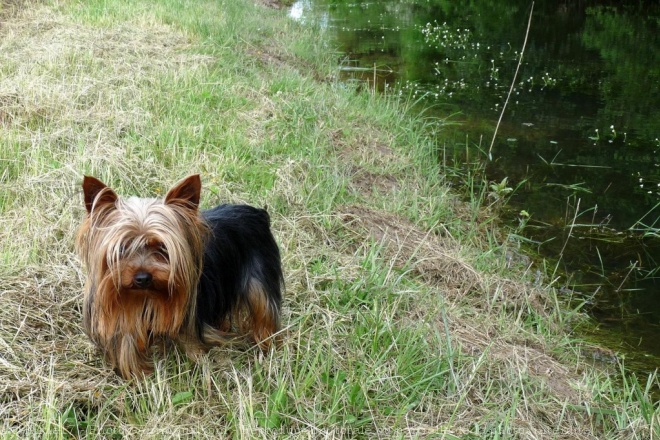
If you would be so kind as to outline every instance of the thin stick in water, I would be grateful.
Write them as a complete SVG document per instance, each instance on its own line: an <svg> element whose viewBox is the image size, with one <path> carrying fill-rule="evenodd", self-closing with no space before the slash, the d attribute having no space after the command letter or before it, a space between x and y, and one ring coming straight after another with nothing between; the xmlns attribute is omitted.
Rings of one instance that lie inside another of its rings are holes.
<svg viewBox="0 0 660 440"><path fill-rule="evenodd" d="M524 41L519 59L509 91L501 112L495 129L488 153L488 157L492 162L492 150L497 134L504 113L508 103L513 90L520 67L522 63L523 55L525 50L530 29L531 25L534 2L532 2L528 21L527 30L525 36Z"/></svg>

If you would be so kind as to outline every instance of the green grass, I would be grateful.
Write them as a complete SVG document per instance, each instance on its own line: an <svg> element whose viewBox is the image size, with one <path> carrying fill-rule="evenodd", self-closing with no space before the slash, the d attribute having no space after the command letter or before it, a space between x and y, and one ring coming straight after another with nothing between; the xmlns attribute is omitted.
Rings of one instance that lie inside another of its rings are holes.
<svg viewBox="0 0 660 440"><path fill-rule="evenodd" d="M468 175L468 187L484 187L482 194L465 204L443 177L462 172L443 168L440 157L443 121L415 116L410 102L354 89L334 78L337 55L318 29L306 28L286 18L284 13L247 1L100 1L31 3L3 9L4 21L0 27L0 368L0 438L438 438L450 439L511 438L654 438L659 435L658 406L651 397L658 378L635 378L614 365L593 363L588 345L572 339L570 327L588 318L559 301L552 287L537 285L527 266L508 259L511 243L488 208L487 187L478 173ZM268 354L219 347L194 364L177 350L155 354L156 372L143 380L123 382L105 365L82 331L80 307L84 275L73 249L74 234L84 212L80 184L83 174L94 174L124 194L161 197L174 182L191 173L202 173L204 207L227 201L268 206L282 251L287 285L283 311L283 344Z"/></svg>

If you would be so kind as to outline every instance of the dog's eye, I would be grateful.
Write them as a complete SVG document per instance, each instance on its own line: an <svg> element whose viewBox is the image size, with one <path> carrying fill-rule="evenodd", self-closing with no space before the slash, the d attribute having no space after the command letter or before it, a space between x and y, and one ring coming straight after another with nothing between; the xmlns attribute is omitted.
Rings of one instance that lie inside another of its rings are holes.
<svg viewBox="0 0 660 440"><path fill-rule="evenodd" d="M118 252L120 257L124 256L126 254L128 246L125 244L121 244L119 247Z"/></svg>
<svg viewBox="0 0 660 440"><path fill-rule="evenodd" d="M157 249L160 254L167 258L169 254L168 253L167 246L166 248L165 244L162 243L158 245Z"/></svg>

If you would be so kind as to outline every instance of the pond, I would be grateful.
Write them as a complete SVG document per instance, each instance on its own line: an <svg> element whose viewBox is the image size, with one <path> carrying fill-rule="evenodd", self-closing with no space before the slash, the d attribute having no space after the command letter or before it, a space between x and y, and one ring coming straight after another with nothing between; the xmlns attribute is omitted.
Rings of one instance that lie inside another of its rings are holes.
<svg viewBox="0 0 660 440"><path fill-rule="evenodd" d="M627 364L649 372L657 367L660 356L660 268L660 23L660 7L656 1L535 1L507 0L398 0L381 1L301 0L294 4L289 13L298 20L310 22L324 29L327 37L344 53L339 63L343 79L390 92L410 95L449 123L441 133L446 149L439 160L451 161L454 168L484 168L488 180L516 189L508 200L506 218L512 228L527 222L518 239L557 265L561 273L571 275L559 281L586 301L588 310L599 324L594 331L602 343L625 357ZM491 151L491 143L500 115L501 121Z"/></svg>

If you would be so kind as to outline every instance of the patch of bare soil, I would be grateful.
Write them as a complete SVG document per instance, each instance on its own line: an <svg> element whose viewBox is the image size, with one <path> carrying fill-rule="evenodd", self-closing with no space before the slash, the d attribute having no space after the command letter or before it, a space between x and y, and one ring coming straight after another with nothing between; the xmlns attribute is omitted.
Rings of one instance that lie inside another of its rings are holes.
<svg viewBox="0 0 660 440"><path fill-rule="evenodd" d="M337 154L338 158L347 163L360 164L372 164L382 168L395 164L400 165L405 164L406 159L399 154L395 153L390 146L384 144L382 140L376 138L366 132L358 134L358 136L355 140L347 141L345 136L342 130L335 130L330 133L330 142Z"/></svg>
<svg viewBox="0 0 660 440"><path fill-rule="evenodd" d="M257 3L274 9L281 9L283 6L281 2L277 0L257 0Z"/></svg>
<svg viewBox="0 0 660 440"><path fill-rule="evenodd" d="M383 244L387 253L395 259L397 266L401 269L408 269L418 274L425 282L443 287L445 294L458 298L475 291L483 292L507 309L518 311L530 308L540 315L548 315L550 306L542 290L525 282L493 276L486 277L473 268L471 264L461 257L460 247L454 240L437 232L425 230L406 219L396 215L357 205L345 206L338 214L347 228L362 238L356 242L363 242L368 239ZM386 189L394 184L385 176L370 176L361 170L362 178L359 182L381 185Z"/></svg>
<svg viewBox="0 0 660 440"><path fill-rule="evenodd" d="M399 188L399 182L393 175L373 173L358 167L354 167L351 171L351 178L350 183L354 191L360 193L367 194L375 192L388 193L392 192Z"/></svg>
<svg viewBox="0 0 660 440"><path fill-rule="evenodd" d="M512 371L533 378L541 387L545 387L550 395L557 397L561 401L577 404L582 400L589 399L588 392L574 385L579 380L577 376L561 363L543 351L542 347L535 346L531 344L521 344L513 342L482 340L481 351L488 350L488 356L491 360L490 364L495 365L508 364L512 366Z"/></svg>
<svg viewBox="0 0 660 440"><path fill-rule="evenodd" d="M424 281L449 288L456 295L463 295L481 284L480 276L470 265L459 257L459 251L456 245L452 240L421 229L408 220L392 214L375 210L361 206L355 205L345 207L338 213L346 228L363 238L355 242L363 242L370 239L384 245L385 252L393 257L398 267L402 269L409 269L418 274Z"/></svg>

